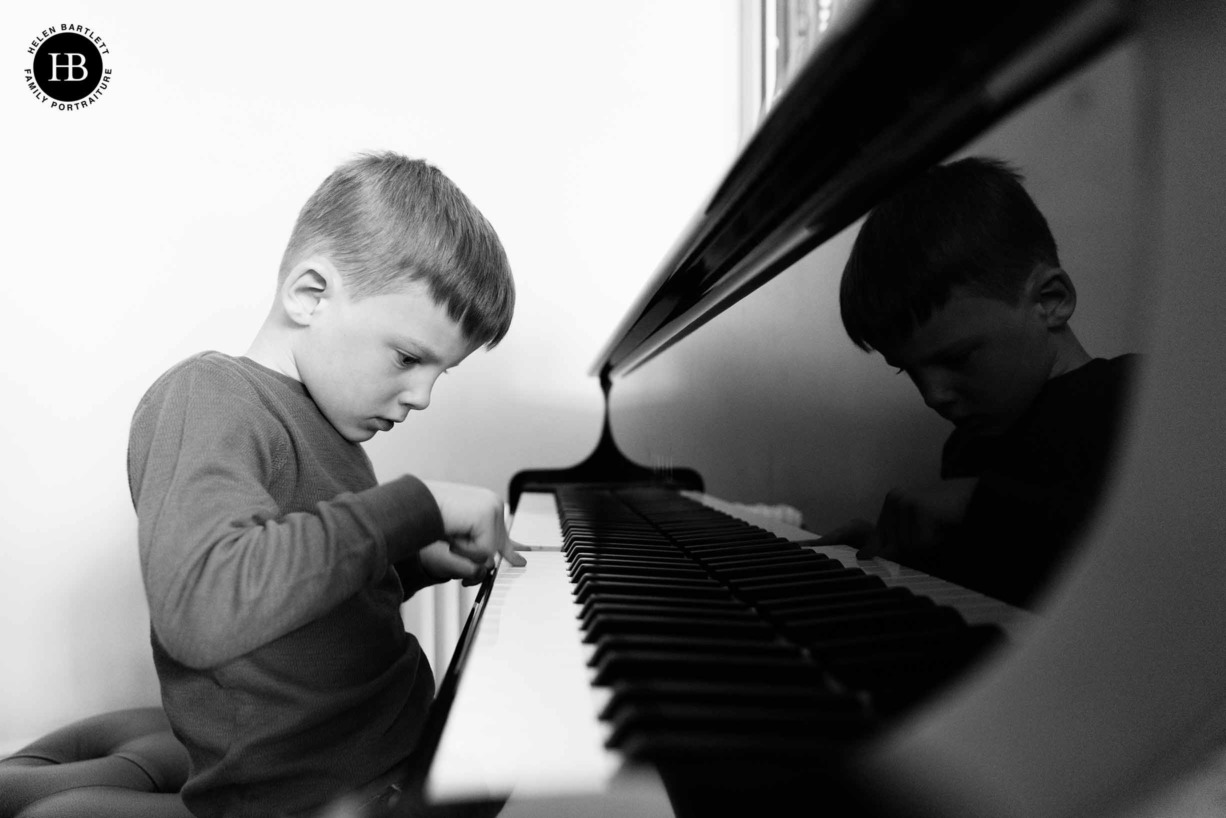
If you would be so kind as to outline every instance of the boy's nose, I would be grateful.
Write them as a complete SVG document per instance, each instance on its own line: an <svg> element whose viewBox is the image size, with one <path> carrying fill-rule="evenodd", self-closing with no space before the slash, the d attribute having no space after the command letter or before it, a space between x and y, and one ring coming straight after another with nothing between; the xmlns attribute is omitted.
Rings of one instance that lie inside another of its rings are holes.
<svg viewBox="0 0 1226 818"><path fill-rule="evenodd" d="M430 402L432 382L414 383L400 393L399 401L402 405L416 411L421 411L427 408Z"/></svg>
<svg viewBox="0 0 1226 818"><path fill-rule="evenodd" d="M921 373L914 376L914 380L924 402L927 406L943 416L956 403L957 395L948 380L934 373Z"/></svg>

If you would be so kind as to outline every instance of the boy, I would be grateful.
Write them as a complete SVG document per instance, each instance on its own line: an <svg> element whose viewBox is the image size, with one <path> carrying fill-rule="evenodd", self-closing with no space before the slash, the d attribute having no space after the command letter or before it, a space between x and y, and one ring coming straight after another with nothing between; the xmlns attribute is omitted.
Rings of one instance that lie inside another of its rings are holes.
<svg viewBox="0 0 1226 818"><path fill-rule="evenodd" d="M881 556L909 564L1011 603L1027 607L1072 547L1105 482L1136 356L1092 360L1068 325L1077 301L1071 277L1062 269L1048 225L1011 168L996 159L969 158L931 169L870 212L857 237L841 280L840 305L845 328L853 342L866 351L879 350L887 362L912 379L926 404L956 426L943 448L940 481L931 485L896 489L888 493L875 526L859 520L826 535L826 540L861 546L861 557Z"/></svg>
<svg viewBox="0 0 1226 818"><path fill-rule="evenodd" d="M404 631L398 607L417 589L452 578L479 582L499 555L513 565L525 564L506 535L501 500L486 490L404 476L379 485L361 443L427 406L436 378L481 346L493 347L508 331L514 304L513 281L502 246L489 223L442 173L425 163L389 153L362 156L331 173L302 208L283 256L274 304L244 358L205 352L175 365L152 385L133 414L129 450L129 483L138 518L141 566L150 609L153 653L166 713L191 757L191 773L181 795L195 816L271 816L308 814L336 797L362 789L376 795L413 749L435 689L431 670L414 637Z"/></svg>

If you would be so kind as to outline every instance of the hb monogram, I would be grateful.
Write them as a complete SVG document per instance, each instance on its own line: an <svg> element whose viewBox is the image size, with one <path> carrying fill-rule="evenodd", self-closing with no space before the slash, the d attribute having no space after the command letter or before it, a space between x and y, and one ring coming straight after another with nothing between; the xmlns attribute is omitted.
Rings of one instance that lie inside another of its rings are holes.
<svg viewBox="0 0 1226 818"><path fill-rule="evenodd" d="M49 81L82 81L89 77L85 55L80 53L50 53L51 63ZM61 68L65 69L67 75L63 77L59 76ZM60 57L67 58L64 62L60 61ZM76 75L79 69L80 74Z"/></svg>

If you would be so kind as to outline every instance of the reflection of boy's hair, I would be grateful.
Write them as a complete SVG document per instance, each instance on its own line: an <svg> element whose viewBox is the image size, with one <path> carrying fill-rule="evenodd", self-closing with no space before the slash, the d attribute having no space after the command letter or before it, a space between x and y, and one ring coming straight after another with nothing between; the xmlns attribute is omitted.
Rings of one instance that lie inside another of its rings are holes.
<svg viewBox="0 0 1226 818"><path fill-rule="evenodd" d="M954 288L1016 305L1027 279L1037 266L1060 267L1056 244L1045 219L1021 183L1021 175L999 159L972 157L929 169L870 212L856 238L839 287L843 325L852 341L865 351L898 345L948 300Z"/></svg>
<svg viewBox="0 0 1226 818"><path fill-rule="evenodd" d="M493 348L508 332L516 298L508 259L492 226L455 184L430 164L389 152L365 154L341 166L325 179L301 209L285 251L277 280L280 285L298 262L316 252L327 256L342 274L347 291L356 298L396 292L412 281L424 281L432 298L447 309L449 317L460 325L468 340Z"/></svg>

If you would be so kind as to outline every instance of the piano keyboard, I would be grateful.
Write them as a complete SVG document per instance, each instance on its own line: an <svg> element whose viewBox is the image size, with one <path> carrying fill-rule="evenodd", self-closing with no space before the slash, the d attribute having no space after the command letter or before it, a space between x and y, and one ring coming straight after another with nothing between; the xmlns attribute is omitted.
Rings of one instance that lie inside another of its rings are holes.
<svg viewBox="0 0 1226 818"><path fill-rule="evenodd" d="M524 493L512 523L511 537L529 549L526 567L500 566L488 592L426 783L427 797L439 801L609 792L617 780L675 759L828 756L850 741L869 735L888 717L940 682L998 633L1024 627L1026 614L1004 604L884 560L858 562L847 546L819 546L813 533L754 515L714 498L650 489L607 491L561 488L557 493Z"/></svg>

